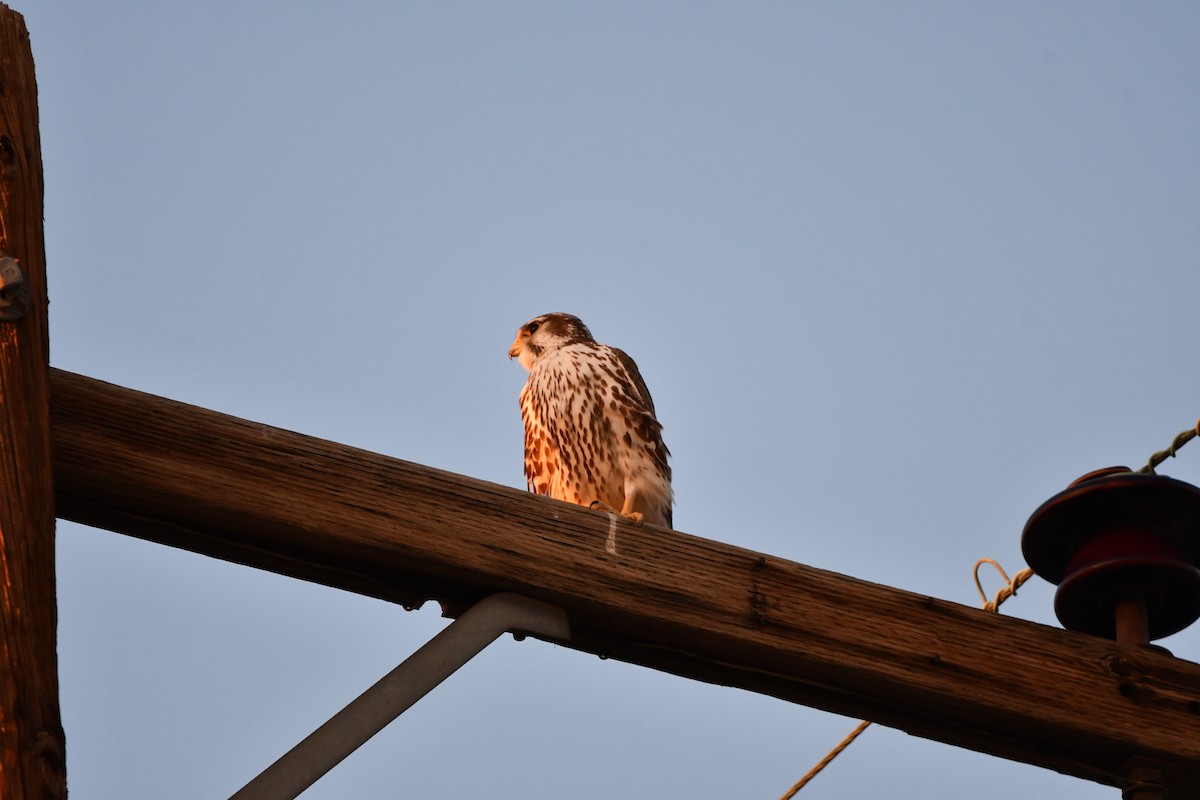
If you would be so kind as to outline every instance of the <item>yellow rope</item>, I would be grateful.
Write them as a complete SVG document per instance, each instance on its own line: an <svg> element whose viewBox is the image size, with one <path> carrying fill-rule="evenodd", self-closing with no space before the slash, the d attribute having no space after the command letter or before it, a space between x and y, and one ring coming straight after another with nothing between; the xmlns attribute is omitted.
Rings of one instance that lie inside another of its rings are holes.
<svg viewBox="0 0 1200 800"><path fill-rule="evenodd" d="M870 721L864 720L834 748L811 769L781 797L781 800L790 800L810 781L872 724Z"/></svg>
<svg viewBox="0 0 1200 800"><path fill-rule="evenodd" d="M1032 569L1027 568L1019 572L1010 580L1006 572L994 559L982 558L977 561L973 570L976 586L984 602L982 609L997 613L999 605L1009 598L1015 595L1018 589L1035 574ZM786 792L782 795L780 800L790 800L873 723L863 720L848 735ZM979 567L986 563L993 565L1006 582L991 601L987 600L979 575Z"/></svg>
<svg viewBox="0 0 1200 800"><path fill-rule="evenodd" d="M974 567L974 577L977 588L983 601L983 610L998 613L998 607L1006 600L1015 595L1018 589L1035 574L1032 569L1026 568L1017 573L1015 577L1010 580L1007 574L995 559L981 558L976 563ZM979 567L986 563L993 565L1000 574L1006 583L996 594L992 600L988 601L982 587L979 575Z"/></svg>

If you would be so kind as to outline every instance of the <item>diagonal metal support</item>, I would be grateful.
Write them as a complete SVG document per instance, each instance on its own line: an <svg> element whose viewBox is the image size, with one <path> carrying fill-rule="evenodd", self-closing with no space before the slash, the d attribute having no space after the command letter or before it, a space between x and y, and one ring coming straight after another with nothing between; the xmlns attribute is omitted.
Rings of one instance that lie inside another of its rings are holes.
<svg viewBox="0 0 1200 800"><path fill-rule="evenodd" d="M561 608L516 594L500 593L488 597L474 605L427 643L232 796L229 800L292 800L505 632L530 635L563 641L571 638L566 614Z"/></svg>

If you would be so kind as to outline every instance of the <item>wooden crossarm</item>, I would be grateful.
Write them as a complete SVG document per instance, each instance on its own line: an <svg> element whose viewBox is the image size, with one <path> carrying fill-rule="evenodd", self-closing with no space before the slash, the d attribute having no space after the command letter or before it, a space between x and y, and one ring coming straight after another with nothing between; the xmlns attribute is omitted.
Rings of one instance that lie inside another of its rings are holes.
<svg viewBox="0 0 1200 800"><path fill-rule="evenodd" d="M553 603L567 610L577 650L867 719L918 735L1116 786L1122 766L1136 755L1168 764L1175 787L1200 787L1200 664L871 583L684 533L642 526L521 491L197 408L55 369L52 374L52 427L59 517L411 606L437 599L451 617L484 595L507 590Z"/></svg>

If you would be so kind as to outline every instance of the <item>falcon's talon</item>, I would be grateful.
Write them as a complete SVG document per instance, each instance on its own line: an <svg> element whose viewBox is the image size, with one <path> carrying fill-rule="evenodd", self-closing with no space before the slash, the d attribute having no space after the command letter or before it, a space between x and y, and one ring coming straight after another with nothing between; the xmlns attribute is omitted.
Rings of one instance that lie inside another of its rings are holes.
<svg viewBox="0 0 1200 800"><path fill-rule="evenodd" d="M622 517L635 524L640 525L643 523L644 517L643 513L638 511L631 511L629 512L619 511L600 500L594 500L589 505L590 509Z"/></svg>

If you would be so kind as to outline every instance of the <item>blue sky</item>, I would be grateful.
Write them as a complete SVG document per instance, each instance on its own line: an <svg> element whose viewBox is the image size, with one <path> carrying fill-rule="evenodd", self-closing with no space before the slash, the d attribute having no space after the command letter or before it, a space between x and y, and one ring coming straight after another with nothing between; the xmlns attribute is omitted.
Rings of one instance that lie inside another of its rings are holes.
<svg viewBox="0 0 1200 800"><path fill-rule="evenodd" d="M1118 462L1138 466L1199 415L1200 281L1200 10L1188 3L720 3L90 2L15 3L27 20L37 61L45 167L52 362L61 368L247 418L511 486L523 486L518 395L525 373L504 356L517 326L543 311L568 310L637 360L656 401L674 459L678 529L873 581L977 605L970 566L983 555L1020 569L1020 532L1031 511L1081 473ZM64 522L59 527L60 672L73 797L226 797L446 624L431 605L416 612ZM856 722L736 690L707 686L533 642L502 640L303 796L776 798ZM946 795L1115 798L1115 790L875 727L800 796L926 798L932 776ZM1003 611L1052 625L1052 587L1035 579ZM1200 484L1200 444L1163 470ZM1200 627L1163 642L1182 658L1200 658Z"/></svg>

